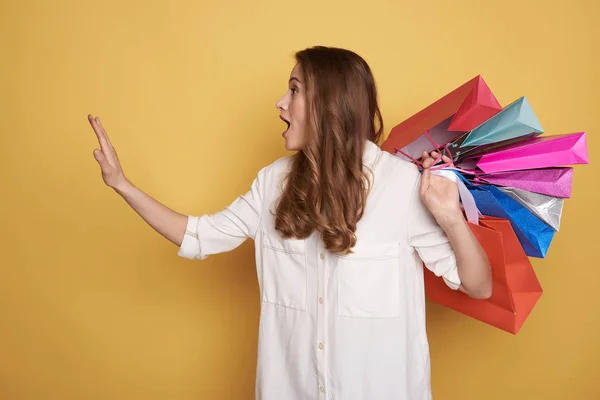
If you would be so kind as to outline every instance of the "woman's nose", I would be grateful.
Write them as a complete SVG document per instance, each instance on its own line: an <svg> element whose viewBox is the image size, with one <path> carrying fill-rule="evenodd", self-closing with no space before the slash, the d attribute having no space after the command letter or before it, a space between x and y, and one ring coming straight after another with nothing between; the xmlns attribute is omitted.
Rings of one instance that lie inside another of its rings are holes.
<svg viewBox="0 0 600 400"><path fill-rule="evenodd" d="M287 109L287 103L285 100L285 95L284 97L278 100L275 105L278 110L282 111Z"/></svg>

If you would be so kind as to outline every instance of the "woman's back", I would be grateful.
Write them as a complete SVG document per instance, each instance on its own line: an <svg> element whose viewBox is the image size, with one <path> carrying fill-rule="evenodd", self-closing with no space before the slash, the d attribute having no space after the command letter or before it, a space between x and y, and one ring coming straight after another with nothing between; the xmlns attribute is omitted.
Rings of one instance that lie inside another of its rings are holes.
<svg viewBox="0 0 600 400"><path fill-rule="evenodd" d="M460 284L453 252L444 233L419 199L420 174L415 166L380 150L373 142L367 142L364 154L365 169L372 172L373 185L367 200L364 214L356 229L357 242L349 255L339 255L327 250L317 230L305 239L286 239L274 228L275 210L283 182L290 167L291 157L281 158L260 171L249 192L218 214L190 217L189 232L178 253L183 257L203 259L210 255L233 249L249 237L255 240L257 273L260 289L261 307L257 379L257 389L261 399L300 399L317 398L318 390L323 390L333 398L351 399L425 399L429 397L429 356L425 329L423 272L419 254L438 275L443 275L454 289Z"/></svg>

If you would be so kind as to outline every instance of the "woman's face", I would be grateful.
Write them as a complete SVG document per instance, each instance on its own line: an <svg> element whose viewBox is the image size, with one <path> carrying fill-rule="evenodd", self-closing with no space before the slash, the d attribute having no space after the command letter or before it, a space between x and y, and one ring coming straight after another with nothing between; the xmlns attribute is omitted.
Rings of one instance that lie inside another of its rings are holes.
<svg viewBox="0 0 600 400"><path fill-rule="evenodd" d="M290 151L298 151L303 148L305 141L305 105L306 101L304 79L300 66L296 64L290 75L289 84L289 89L281 99L277 101L276 106L280 113L280 117L288 126L282 135L285 139L286 149Z"/></svg>

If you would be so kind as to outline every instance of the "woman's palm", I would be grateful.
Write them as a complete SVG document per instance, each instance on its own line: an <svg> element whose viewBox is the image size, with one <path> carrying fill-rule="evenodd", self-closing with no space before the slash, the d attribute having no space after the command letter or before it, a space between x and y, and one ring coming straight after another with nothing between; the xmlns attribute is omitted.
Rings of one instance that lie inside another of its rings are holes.
<svg viewBox="0 0 600 400"><path fill-rule="evenodd" d="M88 119L96 135L101 149L95 149L93 153L95 158L100 166L103 180L108 187L116 188L124 184L127 180L124 174L117 155L116 151L112 145L98 117L93 117L92 115L88 115Z"/></svg>

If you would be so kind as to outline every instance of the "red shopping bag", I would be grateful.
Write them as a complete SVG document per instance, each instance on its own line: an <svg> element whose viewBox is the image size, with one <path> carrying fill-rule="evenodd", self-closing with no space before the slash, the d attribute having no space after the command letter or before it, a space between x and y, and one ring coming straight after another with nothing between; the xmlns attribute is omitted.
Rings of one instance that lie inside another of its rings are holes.
<svg viewBox="0 0 600 400"><path fill-rule="evenodd" d="M466 294L459 291L450 289L445 283L426 268L424 269L425 287L427 298L434 302L513 334L517 334L542 294L542 289L531 264L508 220L485 216L479 220L479 225L469 223L470 228L488 256L491 264L493 283L493 293L491 297L485 300L471 298Z"/></svg>
<svg viewBox="0 0 600 400"><path fill-rule="evenodd" d="M478 126L498 113L503 109L481 76L479 75L465 83L419 112L394 127L380 148L393 154L398 152L400 156L415 160L420 158L423 151L429 152L450 142Z"/></svg>

